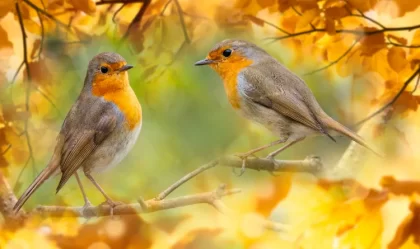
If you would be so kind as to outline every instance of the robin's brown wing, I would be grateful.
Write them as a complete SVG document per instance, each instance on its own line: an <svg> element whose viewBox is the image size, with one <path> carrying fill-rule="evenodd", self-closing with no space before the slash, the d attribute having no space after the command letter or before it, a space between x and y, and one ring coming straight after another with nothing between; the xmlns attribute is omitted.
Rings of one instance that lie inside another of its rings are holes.
<svg viewBox="0 0 420 249"><path fill-rule="evenodd" d="M79 98L78 102L72 109L67 116L60 133L64 138L64 143L62 147L60 165L62 176L57 187L57 192L61 189L68 180L80 167L83 163L95 150L114 130L119 120L118 115L113 105L98 98L89 97L88 99Z"/></svg>
<svg viewBox="0 0 420 249"><path fill-rule="evenodd" d="M245 81L254 83L245 87L239 89L249 100L274 110L280 114L322 133L328 135L317 118L313 108L321 109L310 90L302 80L277 62L271 61L265 65L263 64L258 64L258 67L254 66L250 66L243 70L240 75Z"/></svg>

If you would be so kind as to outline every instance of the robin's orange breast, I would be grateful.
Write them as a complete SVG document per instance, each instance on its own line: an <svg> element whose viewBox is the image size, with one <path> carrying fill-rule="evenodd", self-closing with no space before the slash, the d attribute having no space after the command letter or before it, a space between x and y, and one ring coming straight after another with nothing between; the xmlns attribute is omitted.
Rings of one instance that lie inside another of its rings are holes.
<svg viewBox="0 0 420 249"><path fill-rule="evenodd" d="M223 65L219 65L215 69L220 75L223 80L224 86L228 99L230 103L234 109L240 109L240 101L237 87L238 83L238 76L241 71L246 67L252 64L252 61L247 59L243 59L238 61L221 63Z"/></svg>
<svg viewBox="0 0 420 249"><path fill-rule="evenodd" d="M116 75L115 77L113 76L105 78L95 78L92 85L92 94L99 97L102 97L106 100L111 102L115 104L124 115L125 119L126 119L129 130L133 130L141 123L142 115L142 111L141 106L134 92L128 83L128 79L126 75Z"/></svg>

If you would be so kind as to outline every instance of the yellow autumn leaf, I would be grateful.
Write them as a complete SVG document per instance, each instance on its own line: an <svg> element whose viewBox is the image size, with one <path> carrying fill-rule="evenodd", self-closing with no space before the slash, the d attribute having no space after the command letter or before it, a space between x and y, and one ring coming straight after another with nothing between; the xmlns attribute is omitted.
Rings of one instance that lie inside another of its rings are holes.
<svg viewBox="0 0 420 249"><path fill-rule="evenodd" d="M394 45L388 52L387 59L388 63L393 70L397 72L400 72L406 66L408 62L406 58L406 53L404 49L400 47L395 47Z"/></svg>
<svg viewBox="0 0 420 249"><path fill-rule="evenodd" d="M8 35L4 29L0 26L0 50L1 48L12 47L12 43L8 40Z"/></svg>
<svg viewBox="0 0 420 249"><path fill-rule="evenodd" d="M96 5L94 1L92 0L68 0L70 4L74 6L75 9L82 11L86 13L91 14L95 13L96 9Z"/></svg>
<svg viewBox="0 0 420 249"><path fill-rule="evenodd" d="M15 0L3 0L1 1L0 2L0 18L1 18L7 14L8 12L13 10L14 6Z"/></svg>
<svg viewBox="0 0 420 249"><path fill-rule="evenodd" d="M296 25L296 28L299 29L303 28L309 25L314 19L314 18L320 14L320 10L318 9L311 9L306 11L305 11L299 19Z"/></svg>

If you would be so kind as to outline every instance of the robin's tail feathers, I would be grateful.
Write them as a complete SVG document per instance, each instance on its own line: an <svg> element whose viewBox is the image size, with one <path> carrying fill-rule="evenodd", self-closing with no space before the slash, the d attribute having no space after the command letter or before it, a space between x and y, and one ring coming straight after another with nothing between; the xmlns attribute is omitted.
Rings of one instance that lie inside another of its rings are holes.
<svg viewBox="0 0 420 249"><path fill-rule="evenodd" d="M58 166L59 165L53 166L55 165L48 165L36 178L32 183L25 191L22 195L18 200L13 209L15 211L13 212L18 212L25 203L34 192L38 189L40 185L44 182L57 170Z"/></svg>
<svg viewBox="0 0 420 249"><path fill-rule="evenodd" d="M383 157L383 155L379 153L370 146L358 135L354 132L349 129L333 119L329 117L325 117L323 121L327 124L329 128L338 132L348 137L359 144L368 149L378 156Z"/></svg>

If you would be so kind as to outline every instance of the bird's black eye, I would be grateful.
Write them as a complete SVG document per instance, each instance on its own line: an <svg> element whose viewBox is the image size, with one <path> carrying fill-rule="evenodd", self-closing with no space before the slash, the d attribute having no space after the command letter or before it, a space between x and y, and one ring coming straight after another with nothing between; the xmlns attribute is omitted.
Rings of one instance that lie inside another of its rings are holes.
<svg viewBox="0 0 420 249"><path fill-rule="evenodd" d="M224 57L229 57L231 55L232 51L231 49L225 49L222 54L223 54Z"/></svg>
<svg viewBox="0 0 420 249"><path fill-rule="evenodd" d="M104 66L103 65L100 69L101 73L105 73L104 74L108 72L108 68Z"/></svg>

